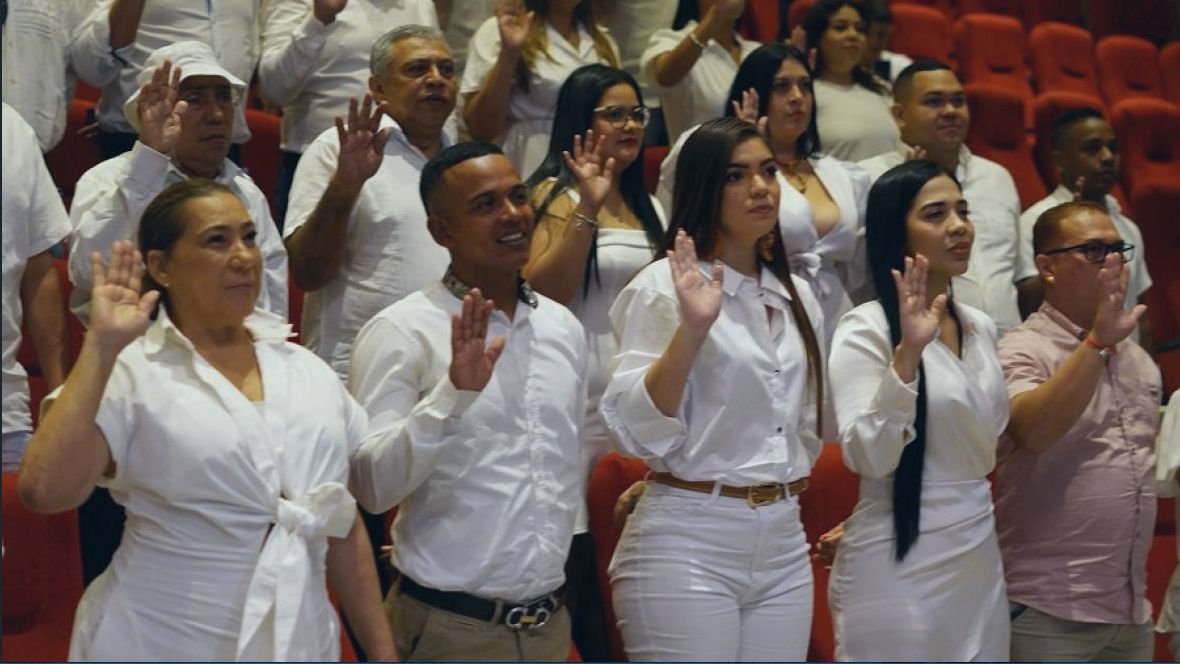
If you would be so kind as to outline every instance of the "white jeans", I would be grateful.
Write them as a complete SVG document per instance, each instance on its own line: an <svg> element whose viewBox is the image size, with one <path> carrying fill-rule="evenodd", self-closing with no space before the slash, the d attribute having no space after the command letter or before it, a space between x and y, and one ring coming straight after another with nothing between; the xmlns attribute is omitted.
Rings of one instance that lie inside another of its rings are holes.
<svg viewBox="0 0 1180 664"><path fill-rule="evenodd" d="M804 661L807 652L813 608L813 582L807 541L800 522L797 500L793 497L753 509L744 500L683 490L652 482L628 521L610 566L614 608L630 661Z"/></svg>

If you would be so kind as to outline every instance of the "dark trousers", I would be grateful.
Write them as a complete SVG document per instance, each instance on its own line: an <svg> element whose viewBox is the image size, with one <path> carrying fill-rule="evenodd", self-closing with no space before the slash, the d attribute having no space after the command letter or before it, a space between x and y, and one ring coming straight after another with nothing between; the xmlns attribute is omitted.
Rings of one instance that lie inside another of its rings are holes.
<svg viewBox="0 0 1180 664"><path fill-rule="evenodd" d="M275 220L281 235L285 222L285 217L287 210L289 197L296 169L301 157L301 153L286 151L280 151L280 166L276 191L276 200L277 216Z"/></svg>
<svg viewBox="0 0 1180 664"><path fill-rule="evenodd" d="M592 537L589 532L574 535L565 567L566 583L566 602L571 616L573 640L584 662L611 662L608 636L604 619L604 605L597 581L595 548Z"/></svg>
<svg viewBox="0 0 1180 664"><path fill-rule="evenodd" d="M98 143L103 160L107 160L125 153L131 151L139 135L132 133L112 132L100 131L97 136ZM241 166L241 145L236 143L230 146L228 158L236 164Z"/></svg>

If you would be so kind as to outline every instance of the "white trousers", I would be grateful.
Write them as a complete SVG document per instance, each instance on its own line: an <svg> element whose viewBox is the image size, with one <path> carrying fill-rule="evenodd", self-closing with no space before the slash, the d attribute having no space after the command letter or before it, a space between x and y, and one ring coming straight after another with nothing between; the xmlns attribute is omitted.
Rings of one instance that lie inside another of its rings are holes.
<svg viewBox="0 0 1180 664"><path fill-rule="evenodd" d="M803 661L807 654L813 607L813 582L808 543L800 522L797 500L793 497L753 509L744 500L674 488L652 482L627 522L610 567L614 609L630 661Z"/></svg>

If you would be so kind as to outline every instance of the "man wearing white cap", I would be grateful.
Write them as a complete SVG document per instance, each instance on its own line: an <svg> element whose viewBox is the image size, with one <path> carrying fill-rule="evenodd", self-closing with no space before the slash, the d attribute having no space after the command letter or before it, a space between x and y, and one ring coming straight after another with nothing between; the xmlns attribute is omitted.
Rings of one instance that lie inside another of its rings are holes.
<svg viewBox="0 0 1180 664"><path fill-rule="evenodd" d="M188 178L207 178L231 188L247 209L257 229L256 243L264 258L263 286L257 306L287 318L287 256L264 195L247 174L227 158L234 127L234 103L245 90L245 83L220 65L208 45L190 40L165 46L151 55L139 78L140 88L125 102L124 113L140 134L131 151L107 160L88 170L78 182L70 214L74 228L69 261L70 280L75 286L69 305L84 324L88 321L89 295L92 285L90 255L96 250L106 258L114 241L135 240L141 216L150 202L169 185ZM84 575L87 582L105 569L121 535L122 515L101 489L80 510Z"/></svg>

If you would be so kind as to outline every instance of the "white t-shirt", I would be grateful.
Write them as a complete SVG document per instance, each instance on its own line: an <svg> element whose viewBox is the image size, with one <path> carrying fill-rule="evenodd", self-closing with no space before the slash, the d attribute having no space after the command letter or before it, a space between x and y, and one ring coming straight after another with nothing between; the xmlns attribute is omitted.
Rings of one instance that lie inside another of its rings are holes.
<svg viewBox="0 0 1180 664"><path fill-rule="evenodd" d="M529 77L529 88L527 93L514 83L509 100L506 129L498 141L523 178L527 179L543 160L548 150L559 89L570 74L583 65L595 63L609 64L599 56L589 32L582 26L578 25L578 46L574 47L552 25L546 24L547 54L538 54L534 68ZM467 61L460 88L462 96L482 89L500 53L500 38L496 18L492 17L483 23L472 38L467 50ZM617 59L618 48L607 33L607 38Z"/></svg>
<svg viewBox="0 0 1180 664"><path fill-rule="evenodd" d="M439 27L434 4L428 0L351 0L336 16L334 21L326 26L314 17L312 4L306 0L270 0L263 9L262 52L258 73L263 94L270 101L283 107L280 148L287 151L302 153L320 133L333 127L335 116L345 116L350 96L361 100L368 90L370 71L370 51L377 39L392 28L412 24Z"/></svg>
<svg viewBox="0 0 1180 664"><path fill-rule="evenodd" d="M676 3L665 0L629 0L625 2L615 2L606 15L599 18L610 30L619 48L622 68L629 72L640 84L646 103L649 107L659 106L659 98L654 88L649 87L642 76L641 56L648 46L650 38L655 31L670 26L673 22L676 10Z"/></svg>
<svg viewBox="0 0 1180 664"><path fill-rule="evenodd" d="M692 127L725 114L725 105L740 63L735 63L728 51L714 40L709 40L691 69L679 82L670 87L660 87L654 73L655 62L659 56L672 50L699 24L691 21L679 30L661 29L652 34L640 60L644 82L659 94L670 142L675 143L681 133ZM759 47L760 43L736 36L740 50L740 60Z"/></svg>
<svg viewBox="0 0 1180 664"><path fill-rule="evenodd" d="M816 78L813 83L816 106L816 121L822 150L827 154L842 160L857 161L895 150L901 145L899 130L891 113L891 101L887 96L875 93L858 84L842 85Z"/></svg>
<svg viewBox="0 0 1180 664"><path fill-rule="evenodd" d="M29 393L26 371L16 360L21 341L22 301L20 292L23 275L28 259L46 251L69 235L70 223L61 199L45 165L34 131L11 106L6 103L2 105L3 127L3 148L2 227L3 266L2 389L2 425L4 434L33 430L29 407Z"/></svg>

